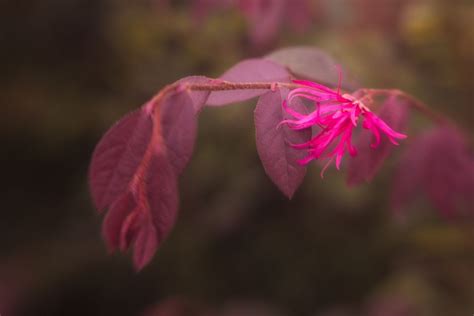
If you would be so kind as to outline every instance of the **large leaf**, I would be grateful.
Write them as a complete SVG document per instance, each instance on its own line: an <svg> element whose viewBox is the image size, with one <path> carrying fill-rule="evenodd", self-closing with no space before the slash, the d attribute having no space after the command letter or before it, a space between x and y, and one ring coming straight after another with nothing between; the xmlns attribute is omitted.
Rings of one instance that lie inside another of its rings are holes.
<svg viewBox="0 0 474 316"><path fill-rule="evenodd" d="M254 114L256 130L256 143L258 152L266 173L277 186L290 199L303 180L306 173L306 168L300 165L297 161L305 156L305 152L291 147L290 144L297 144L307 142L311 137L311 130L297 131L292 130L285 125L279 125L281 121L288 118L286 112L282 107L282 103L288 93L288 89L278 89L275 91L270 91L260 97ZM306 113L306 109L303 104L296 100L290 106L301 113Z"/></svg>
<svg viewBox="0 0 474 316"><path fill-rule="evenodd" d="M196 135L196 98L192 98L188 90L178 90L157 101L151 101L140 109L128 115L111 128L104 136L94 152L90 170L90 186L94 201L99 210L108 209L103 225L103 234L110 251L118 249L124 251L133 246L134 251L133 260L136 268L140 269L150 261L156 250L169 233L174 224L178 207L177 178L191 157ZM200 98L203 103L206 98Z"/></svg>
<svg viewBox="0 0 474 316"><path fill-rule="evenodd" d="M248 59L237 64L224 73L219 79L234 82L289 82L290 76L284 67L269 60L261 59ZM207 105L214 106L219 106L244 101L261 95L267 92L267 90L261 89L244 89L246 90L216 91L211 93L207 101Z"/></svg>
<svg viewBox="0 0 474 316"><path fill-rule="evenodd" d="M102 138L95 149L90 166L89 173L89 180L92 197L96 208L101 211L108 207L124 193L131 180L142 160L151 138L153 126L152 119L141 109L127 115L114 125Z"/></svg>
<svg viewBox="0 0 474 316"><path fill-rule="evenodd" d="M336 87L338 83L338 67L341 67L343 77L341 87L346 90L352 91L359 86L346 70L332 57L325 52L317 48L309 46L298 46L285 48L275 51L265 57L266 58L284 66L293 74L300 78L311 80L330 86Z"/></svg>

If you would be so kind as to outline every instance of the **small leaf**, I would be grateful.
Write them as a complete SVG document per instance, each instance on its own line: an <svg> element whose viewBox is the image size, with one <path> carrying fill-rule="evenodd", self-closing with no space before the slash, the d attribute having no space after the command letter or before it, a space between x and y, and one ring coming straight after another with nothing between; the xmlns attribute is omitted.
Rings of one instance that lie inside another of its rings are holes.
<svg viewBox="0 0 474 316"><path fill-rule="evenodd" d="M298 131L294 131L283 125L278 126L282 120L288 118L286 113L282 107L282 103L288 93L288 89L279 89L274 92L270 91L263 95L259 100L254 114L256 130L256 143L258 152L266 173L277 186L288 198L292 198L292 196L303 180L307 169L296 162L304 157L305 152L297 150L291 147L290 144L297 144L307 142L311 137L311 130ZM291 106L297 111L304 113L307 111L303 104L296 101Z"/></svg>
<svg viewBox="0 0 474 316"><path fill-rule="evenodd" d="M133 259L133 263L137 270L140 270L146 265L150 262L158 247L159 243L157 239L157 232L154 226L151 222L146 221L141 228L137 234L134 244Z"/></svg>
<svg viewBox="0 0 474 316"><path fill-rule="evenodd" d="M285 68L269 60L261 59L249 59L241 62L231 68L222 75L219 79L232 82L289 82L290 77ZM211 93L207 101L207 105L214 106L219 106L244 101L261 95L267 92L267 90L261 89L245 89L247 90L216 91Z"/></svg>
<svg viewBox="0 0 474 316"><path fill-rule="evenodd" d="M370 182L379 170L386 159L396 147L386 138L382 138L379 145L374 149L369 145L374 143L375 136L369 131L363 128L358 136L355 147L358 149L358 155L349 160L347 184L352 185L359 185L365 181ZM407 126L409 115L409 107L405 100L395 96L391 96L385 100L379 109L375 113L389 126L398 132L404 132Z"/></svg>
<svg viewBox="0 0 474 316"><path fill-rule="evenodd" d="M103 235L110 252L119 249L124 252L133 245L133 259L135 267L139 270L149 262L157 249L169 233L175 222L178 207L177 176L181 173L191 156L195 140L197 127L195 106L205 101L205 97L191 97L192 92L179 89L162 98L159 104L147 103L141 109L130 114L116 124L106 133L94 152L90 170L90 186L95 203L99 209L109 208L103 223Z"/></svg>
<svg viewBox="0 0 474 316"><path fill-rule="evenodd" d="M286 67L293 74L300 78L315 81L330 86L336 87L338 84L338 70L337 66L341 66L339 62L325 52L317 48L309 46L298 46L285 48L275 51L264 57ZM341 88L351 91L356 89L359 85L350 76L347 71L343 71Z"/></svg>

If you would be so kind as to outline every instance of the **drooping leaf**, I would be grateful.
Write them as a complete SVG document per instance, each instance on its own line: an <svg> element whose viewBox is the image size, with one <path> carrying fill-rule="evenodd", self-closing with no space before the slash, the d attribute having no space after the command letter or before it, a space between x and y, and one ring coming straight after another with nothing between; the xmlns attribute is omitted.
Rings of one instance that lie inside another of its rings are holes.
<svg viewBox="0 0 474 316"><path fill-rule="evenodd" d="M181 173L191 156L195 140L197 127L195 106L201 107L196 101L205 102L205 97L191 97L189 90L179 90L172 92L159 101L151 101L138 110L128 115L111 128L104 136L94 152L90 170L90 186L95 203L100 210L108 208L103 225L103 235L110 252L119 249L124 251L133 246L133 260L136 268L140 269L150 261L156 250L167 236L174 224L178 207L177 176Z"/></svg>
<svg viewBox="0 0 474 316"><path fill-rule="evenodd" d="M219 79L232 82L272 82L276 81L281 82L289 82L290 77L289 74L284 67L269 60L261 59L247 59L237 64L224 73ZM216 91L211 93L207 101L207 105L214 106L219 106L244 101L261 95L267 92L267 90L261 89L244 89L246 90Z"/></svg>
<svg viewBox="0 0 474 316"><path fill-rule="evenodd" d="M123 225L126 219L132 212L136 207L136 203L132 193L128 192L116 201L112 205L107 212L104 218L102 226L102 234L107 246L108 250L111 252L115 251L119 249L121 244L128 244L123 248L128 248L129 243L130 245L130 240L124 240L121 234Z"/></svg>
<svg viewBox="0 0 474 316"><path fill-rule="evenodd" d="M137 270L140 270L150 262L158 247L159 243L157 236L158 232L156 231L155 227L152 222L148 221L144 221L142 225L136 235L134 243L133 258L133 263Z"/></svg>
<svg viewBox="0 0 474 316"><path fill-rule="evenodd" d="M151 138L153 125L151 117L141 109L127 115L113 126L102 138L94 151L89 171L89 180L92 197L96 208L101 211L108 207L123 194L141 162Z"/></svg>
<svg viewBox="0 0 474 316"><path fill-rule="evenodd" d="M375 136L369 130L363 129L358 136L355 147L358 149L358 155L349 160L347 184L352 185L359 185L365 181L370 182L379 170L385 160L395 148L388 138L384 137L381 139L380 144L375 148L369 146L375 142ZM395 96L391 96L387 98L375 112L385 123L393 129L398 132L404 133L407 126L409 115L409 106L405 100Z"/></svg>
<svg viewBox="0 0 474 316"><path fill-rule="evenodd" d="M336 87L338 84L338 67L342 67L342 80L341 87L345 90L351 91L356 89L359 86L346 70L332 57L325 52L317 48L310 46L300 46L296 47L291 47L280 49L269 54L265 58L273 61L286 67L293 74L300 78L315 81L329 86Z"/></svg>
<svg viewBox="0 0 474 316"><path fill-rule="evenodd" d="M473 215L474 196L471 191L474 186L474 158L466 136L453 126L443 126L427 131L417 137L407 148L400 161L394 183L392 194L392 206L398 211L414 201L423 192L446 218L458 215Z"/></svg>
<svg viewBox="0 0 474 316"><path fill-rule="evenodd" d="M133 262L137 270L141 269L150 261L157 249L168 235L175 222L178 208L177 179L172 167L161 152L154 152L149 163L150 167L143 176L143 180L138 183L123 196L112 205L105 218L102 231L109 250L114 251L118 249L125 251L133 245Z"/></svg>
<svg viewBox="0 0 474 316"><path fill-rule="evenodd" d="M266 173L277 186L287 197L292 198L294 193L301 183L306 173L306 168L300 165L297 161L305 156L305 152L292 148L289 144L297 144L307 142L311 137L311 130L295 131L290 129L284 125L278 125L281 121L288 118L286 111L283 110L282 103L288 93L288 89L278 89L275 91L270 91L260 97L254 114L256 130L256 143L258 152ZM306 109L303 104L296 100L291 105L295 110L301 113L306 113Z"/></svg>
<svg viewBox="0 0 474 316"><path fill-rule="evenodd" d="M199 102L205 102L205 98L199 96L199 92L194 92L183 91L183 92L171 94L170 96L166 97L161 106L161 120L163 137L167 148L167 155L171 164L172 164L177 175L181 173L187 164L192 155L194 147L197 131L197 119L195 111L195 106L200 107L203 103L194 103L191 95L195 95L195 99L200 98Z"/></svg>
<svg viewBox="0 0 474 316"><path fill-rule="evenodd" d="M168 236L176 221L179 202L178 196L177 179L173 166L169 163L167 158L158 153L151 163L150 169L146 180L147 186L147 191L146 195L148 199L151 217L144 219L143 223L134 243L134 249L133 258L135 267L139 270L149 263L157 249Z"/></svg>

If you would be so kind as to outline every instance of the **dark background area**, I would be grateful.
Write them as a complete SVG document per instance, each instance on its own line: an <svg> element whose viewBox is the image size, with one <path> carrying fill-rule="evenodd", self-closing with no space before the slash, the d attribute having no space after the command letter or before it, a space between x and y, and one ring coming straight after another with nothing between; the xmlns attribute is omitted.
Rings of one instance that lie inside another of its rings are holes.
<svg viewBox="0 0 474 316"><path fill-rule="evenodd" d="M94 0L0 1L0 127L2 188L0 222L0 315L141 315L145 309L170 297L185 297L219 309L227 304L263 304L286 315L347 315L367 315L378 308L387 311L394 305L404 311L370 315L471 315L474 311L474 236L472 222L442 220L429 202L421 202L408 210L408 220L396 221L388 205L394 160L389 160L374 182L357 188L346 188L344 173L329 169L324 180L319 177L319 166L315 164L292 201L287 201L264 174L255 149L253 118L254 102L204 111L200 118L199 136L194 157L180 181L180 215L176 226L149 266L136 275L126 255L108 255L100 235L101 219L92 206L87 188L87 170L93 148L105 131L124 114L140 106L164 85L191 74L215 77L240 60L265 54L276 48L293 45L314 45L334 55L367 87L394 87L403 89L459 122L473 136L474 7L471 1L398 1L392 0L310 1L315 20L306 32L296 32L284 25L273 40L259 46L249 40L248 25L237 8L213 11L199 24L193 20L189 2L171 0L168 9L156 1ZM415 118L413 130L423 128L427 123Z"/></svg>

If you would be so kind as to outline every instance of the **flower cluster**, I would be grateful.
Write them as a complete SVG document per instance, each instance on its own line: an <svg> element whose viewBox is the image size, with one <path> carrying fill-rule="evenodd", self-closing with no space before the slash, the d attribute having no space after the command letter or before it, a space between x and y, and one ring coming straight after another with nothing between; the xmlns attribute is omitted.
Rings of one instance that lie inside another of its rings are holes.
<svg viewBox="0 0 474 316"><path fill-rule="evenodd" d="M394 145L398 145L396 139L405 139L406 135L396 132L377 116L360 100L349 94L341 94L339 89L335 91L323 85L311 81L295 80L301 87L292 90L283 104L284 110L294 118L281 121L294 130L302 130L316 126L320 128L319 132L310 141L300 144L291 144L295 149L308 149L308 155L298 163L307 164L315 159L329 159L322 171L321 176L334 159L338 170L347 150L351 156L357 155L357 150L351 142L354 129L357 125L361 116L363 120L362 126L373 133L375 141L370 147L375 148L379 145L382 131ZM294 98L304 98L314 102L315 110L308 114L300 113L292 109L289 105Z"/></svg>

